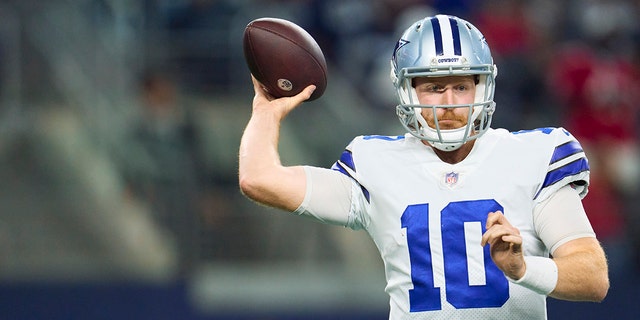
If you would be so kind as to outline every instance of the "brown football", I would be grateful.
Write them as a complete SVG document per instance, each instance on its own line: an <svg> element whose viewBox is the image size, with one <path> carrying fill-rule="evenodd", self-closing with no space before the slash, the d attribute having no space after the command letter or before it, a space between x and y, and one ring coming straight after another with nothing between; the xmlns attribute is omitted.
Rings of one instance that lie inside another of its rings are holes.
<svg viewBox="0 0 640 320"><path fill-rule="evenodd" d="M324 92L327 85L327 67L324 55L320 47L312 36L304 29L291 21L275 18L260 18L250 22L245 29L243 37L243 47L245 59L251 73L263 86L268 93L276 98L293 96L299 93L306 87L312 84L316 85L316 89L308 101L318 99Z"/></svg>

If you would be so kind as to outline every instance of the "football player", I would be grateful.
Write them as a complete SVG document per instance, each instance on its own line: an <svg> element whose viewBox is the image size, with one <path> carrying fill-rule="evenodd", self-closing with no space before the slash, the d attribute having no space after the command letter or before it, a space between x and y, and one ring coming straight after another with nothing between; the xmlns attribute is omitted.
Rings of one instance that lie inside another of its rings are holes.
<svg viewBox="0 0 640 320"><path fill-rule="evenodd" d="M455 16L438 15L418 21L406 30L396 45L391 62L392 78L399 100L396 113L408 133L401 136L361 136L354 138L332 168L281 165L277 149L280 124L287 114L310 96L315 86L310 86L293 98L271 99L253 78L255 94L252 115L243 135L240 148L239 183L244 194L257 202L314 218L322 222L365 230L377 246L384 262L391 319L546 319L546 297L578 301L601 301L606 296L609 286L607 261L580 201L588 193L589 165L579 142L563 128L544 128L514 132L490 127L495 107L493 99L497 70L482 32L468 22Z"/></svg>

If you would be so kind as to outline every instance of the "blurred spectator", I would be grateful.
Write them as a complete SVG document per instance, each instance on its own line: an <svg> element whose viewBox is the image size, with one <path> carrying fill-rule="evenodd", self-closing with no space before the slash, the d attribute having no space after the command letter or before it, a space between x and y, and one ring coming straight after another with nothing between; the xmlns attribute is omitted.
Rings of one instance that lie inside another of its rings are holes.
<svg viewBox="0 0 640 320"><path fill-rule="evenodd" d="M461 17L467 17L471 15L477 9L478 3L477 1L469 0L428 0L423 2L430 4L434 8L436 9L438 13L454 15Z"/></svg>
<svg viewBox="0 0 640 320"><path fill-rule="evenodd" d="M331 65L339 69L340 74L345 76L347 80L353 83L363 98L374 108L381 108L384 112L395 105L387 103L394 101L393 88L389 80L389 62L393 48L389 43L395 43L396 21L399 15L408 11L407 8L421 5L426 1L418 0L378 0L374 1L356 0L332 0L326 1L316 0L312 1L313 11L311 31L316 37ZM382 65L386 86L378 90L379 69Z"/></svg>
<svg viewBox="0 0 640 320"><path fill-rule="evenodd" d="M23 130L5 131L0 149L0 196L0 277L4 280L93 280L102 281L127 279L146 280L163 280L175 274L176 258L172 245L158 229L155 221L139 203L123 197L123 183L107 153L95 139L85 121L67 107L50 106L46 111L29 113L29 119L34 122Z"/></svg>
<svg viewBox="0 0 640 320"><path fill-rule="evenodd" d="M230 59L228 55L230 44L228 37L231 21L238 10L238 2L226 0L188 0L186 1L171 1L162 5L158 5L158 12L152 16L159 21L155 23L160 27L161 40L155 45L164 48L166 56L163 62L173 66L173 71L175 75L180 77L180 81L190 90L201 91L205 90L222 92L226 89L231 78Z"/></svg>
<svg viewBox="0 0 640 320"><path fill-rule="evenodd" d="M578 2L570 10L576 13L575 29L580 37L580 41L572 41L561 45L548 69L550 89L563 105L563 123L582 143L589 156L592 173L592 184L590 195L585 198L585 207L597 234L603 241L611 262L612 275L626 264L629 249L627 245L629 237L637 238L637 213L632 206L637 200L640 178L638 139L638 118L640 111L637 102L640 98L640 71L633 59L638 49L631 37L637 30L637 16L629 2L617 1L590 1L586 3ZM640 243L636 238L636 246Z"/></svg>
<svg viewBox="0 0 640 320"><path fill-rule="evenodd" d="M519 0L509 0L505 1L489 0L482 3L474 15L470 18L483 33L491 48L498 70L497 85L502 89L496 92L495 100L500 111L494 117L493 126L510 129L538 127L543 124L548 124L555 117L546 95L544 83L540 70L541 56L544 52L540 50L540 41L543 36L530 15L525 1Z"/></svg>
<svg viewBox="0 0 640 320"><path fill-rule="evenodd" d="M163 227L171 232L177 243L183 270L188 270L200 257L202 242L211 241L216 238L215 229L223 222L228 211L227 197L216 193L219 185L228 185L230 181L223 181L212 172L208 172L204 159L198 128L191 109L181 97L178 86L168 74L155 71L151 71L144 74L140 82L140 108L137 119L126 136L128 146L127 155L122 160L122 168L131 196L144 200L150 205L155 216ZM220 243L213 243L208 249L214 252L221 249Z"/></svg>

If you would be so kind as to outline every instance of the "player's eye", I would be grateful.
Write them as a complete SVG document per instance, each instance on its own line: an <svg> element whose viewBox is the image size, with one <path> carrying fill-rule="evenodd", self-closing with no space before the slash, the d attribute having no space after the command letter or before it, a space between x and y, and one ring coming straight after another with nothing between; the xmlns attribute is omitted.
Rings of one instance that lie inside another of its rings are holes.
<svg viewBox="0 0 640 320"><path fill-rule="evenodd" d="M423 84L416 89L421 92L426 92L433 93L440 92L444 90L444 87L440 85L436 84Z"/></svg>
<svg viewBox="0 0 640 320"><path fill-rule="evenodd" d="M455 88L455 90L465 92L463 91L467 91L469 89L468 86L464 85L457 85Z"/></svg>

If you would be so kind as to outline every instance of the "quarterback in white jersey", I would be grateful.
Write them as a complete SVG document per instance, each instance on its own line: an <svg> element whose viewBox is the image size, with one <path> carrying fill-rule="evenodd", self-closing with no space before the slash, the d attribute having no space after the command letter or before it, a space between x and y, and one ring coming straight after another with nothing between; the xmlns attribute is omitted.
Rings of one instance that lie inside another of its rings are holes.
<svg viewBox="0 0 640 320"><path fill-rule="evenodd" d="M314 218L322 222L366 230L376 245L384 262L390 305L390 319L546 319L546 297L576 301L602 301L609 289L607 260L582 207L581 199L588 193L589 165L582 147L571 134L562 128L544 128L514 132L489 127L496 107L493 98L497 71L484 37L471 23L454 16L437 15L420 20L407 29L396 45L391 62L392 78L399 99L396 114L408 133L401 136L361 136L354 139L331 169L306 166L282 166L278 153L279 125L288 113L311 96L315 86L309 86L297 96L278 99L269 96L254 77L253 113L241 140L239 174L240 186L244 194L257 202Z"/></svg>
<svg viewBox="0 0 640 320"><path fill-rule="evenodd" d="M418 318L468 319L472 318L527 319L543 319L545 314L545 296L509 282L491 260L488 246L480 247L489 212L501 211L522 236L524 256L549 256L549 251L570 240L582 237L595 237L585 216L555 217L536 216L549 196L569 184L584 196L589 173L586 158L577 141L563 129L544 128L537 130L510 133L504 130L488 130L476 143L474 148L464 161L456 164L444 163L418 139L410 135L397 137L365 136L356 138L348 147L334 168L354 179L353 205L347 225L352 229L366 229L384 257L388 285L387 290L391 298L391 319L401 319L403 314L412 313ZM563 224L560 232L545 230L544 219L552 219Z"/></svg>

